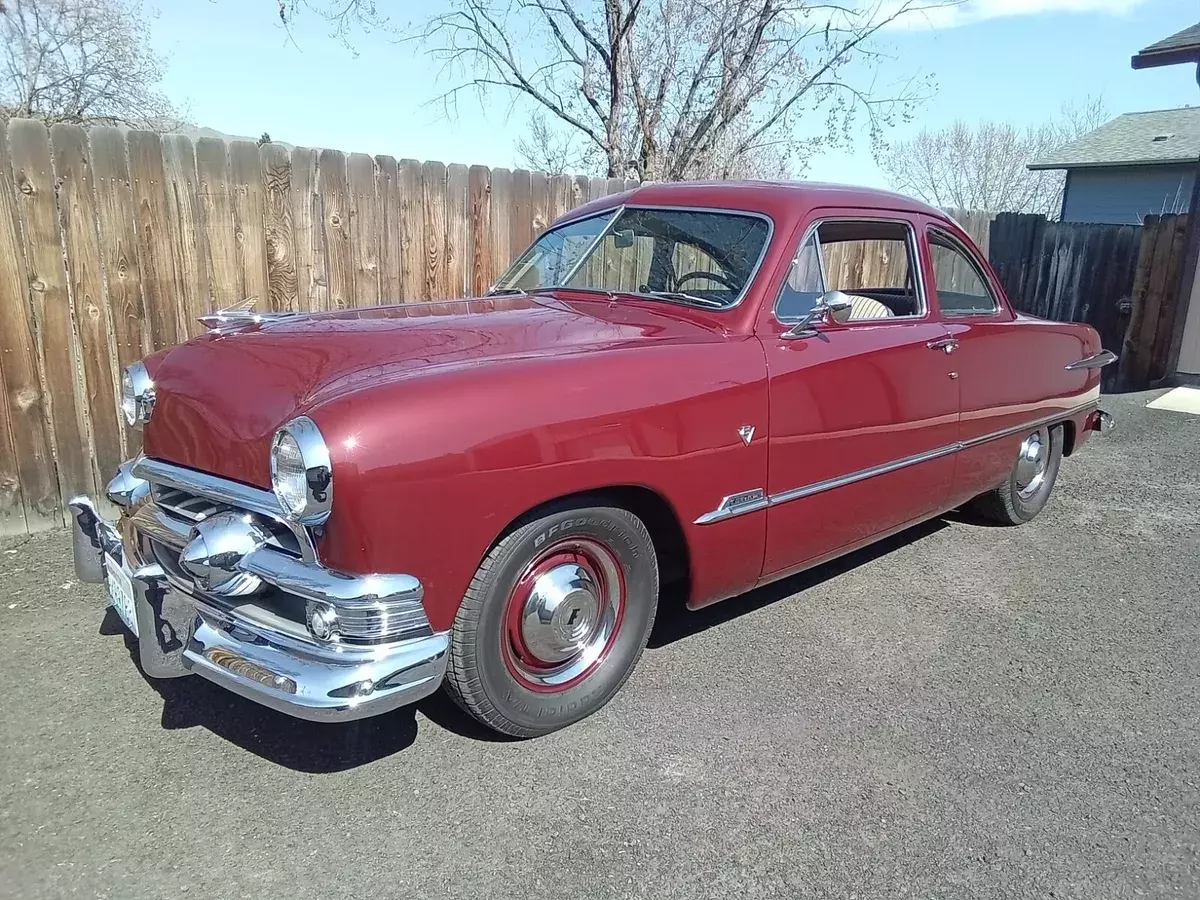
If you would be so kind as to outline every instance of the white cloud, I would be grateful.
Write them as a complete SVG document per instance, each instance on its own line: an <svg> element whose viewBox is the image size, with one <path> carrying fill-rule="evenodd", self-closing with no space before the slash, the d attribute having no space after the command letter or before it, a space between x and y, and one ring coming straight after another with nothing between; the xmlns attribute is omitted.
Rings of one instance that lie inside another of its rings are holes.
<svg viewBox="0 0 1200 900"><path fill-rule="evenodd" d="M1148 0L967 0L962 5L933 8L901 17L895 24L899 27L912 28L949 28L992 19L1053 13L1082 13L1116 15L1128 14L1144 4Z"/></svg>

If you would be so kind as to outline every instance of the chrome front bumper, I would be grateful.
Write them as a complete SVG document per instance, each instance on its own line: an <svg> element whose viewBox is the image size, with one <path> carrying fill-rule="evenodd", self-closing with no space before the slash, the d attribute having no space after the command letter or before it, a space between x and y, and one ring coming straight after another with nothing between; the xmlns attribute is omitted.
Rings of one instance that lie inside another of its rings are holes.
<svg viewBox="0 0 1200 900"><path fill-rule="evenodd" d="M171 528L151 535L155 540L172 540L172 531L185 530L188 525L155 508L149 488L131 490L128 464L110 486L109 497L124 509L121 520L115 525L103 519L87 496L71 500L76 576L85 583L105 582L105 552L130 574L134 595L140 662L146 675L162 679L195 673L241 695L295 717L318 721L347 721L381 714L424 698L439 687L447 665L448 635L431 631L418 603L407 606L405 638L384 643L357 643L316 640L278 617L245 614L246 607L222 603L220 598L184 589L177 575L143 552L141 527ZM324 602L346 612L351 623L361 623L372 607L382 606L377 593L356 593L361 584L377 592L381 584L410 589L419 600L420 583L409 576L348 576L267 549L247 555L252 569L270 588L295 597L298 602Z"/></svg>

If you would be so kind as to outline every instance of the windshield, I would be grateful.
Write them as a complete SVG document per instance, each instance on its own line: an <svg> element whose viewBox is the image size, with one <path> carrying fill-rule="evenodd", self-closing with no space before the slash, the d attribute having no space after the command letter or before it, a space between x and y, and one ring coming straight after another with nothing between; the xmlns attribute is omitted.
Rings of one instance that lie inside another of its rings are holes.
<svg viewBox="0 0 1200 900"><path fill-rule="evenodd" d="M762 256L770 230L769 221L754 215L724 211L627 208L565 224L542 235L496 283L493 292L563 287L585 290L639 294L715 308L727 308L739 302Z"/></svg>

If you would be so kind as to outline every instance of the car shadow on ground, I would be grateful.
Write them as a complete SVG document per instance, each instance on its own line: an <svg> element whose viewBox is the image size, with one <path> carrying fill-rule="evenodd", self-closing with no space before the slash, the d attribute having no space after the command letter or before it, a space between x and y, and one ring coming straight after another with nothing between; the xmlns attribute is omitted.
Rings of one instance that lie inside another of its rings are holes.
<svg viewBox="0 0 1200 900"><path fill-rule="evenodd" d="M821 565L695 611L686 609L685 585L681 582L665 587L660 602L658 615L647 647L652 650L671 644L809 589L948 527L951 521L976 525L976 519L956 513L921 523L880 541Z"/></svg>
<svg viewBox="0 0 1200 900"><path fill-rule="evenodd" d="M345 771L399 753L414 744L418 731L417 710L439 727L473 740L497 742L511 740L480 725L441 691L413 706L360 721L340 724L317 723L296 719L241 697L199 677L160 679L147 677L143 671L143 677L163 699L161 726L167 730L201 727L268 761L298 771L321 774ZM917 525L887 539L810 570L697 611L686 610L681 584L665 588L656 622L648 644L652 651L806 590L947 527L949 520L976 524L976 520L957 513ZM122 635L132 660L141 672L136 642L125 632L113 610L108 609L99 629L102 635Z"/></svg>

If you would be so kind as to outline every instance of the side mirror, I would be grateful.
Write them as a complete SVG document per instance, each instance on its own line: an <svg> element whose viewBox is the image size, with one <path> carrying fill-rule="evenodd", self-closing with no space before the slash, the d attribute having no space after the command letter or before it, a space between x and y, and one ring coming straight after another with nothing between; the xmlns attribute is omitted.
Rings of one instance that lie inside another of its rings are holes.
<svg viewBox="0 0 1200 900"><path fill-rule="evenodd" d="M808 313L781 337L786 340L791 340L812 337L818 333L817 326L830 320L844 323L845 319L838 315L849 313L853 305L848 295L836 289L823 294Z"/></svg>
<svg viewBox="0 0 1200 900"><path fill-rule="evenodd" d="M635 237L633 229L624 229L613 232L614 242L614 247L620 249L628 248L633 246L635 241Z"/></svg>

